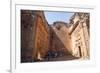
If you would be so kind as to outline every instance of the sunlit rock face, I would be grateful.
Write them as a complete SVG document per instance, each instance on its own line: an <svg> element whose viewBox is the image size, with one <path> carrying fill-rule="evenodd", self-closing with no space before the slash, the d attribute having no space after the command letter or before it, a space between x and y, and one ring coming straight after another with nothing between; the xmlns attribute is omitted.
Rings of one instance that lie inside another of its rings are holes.
<svg viewBox="0 0 100 73"><path fill-rule="evenodd" d="M33 58L38 59L36 58L41 58L39 59L43 58L48 50L49 44L49 30L47 22L45 19L44 14L42 11L37 11L33 14L35 14L37 18L35 22L35 26L36 24L35 29L35 36L34 41L35 39L34 44L33 57ZM39 52L39 53L38 54L38 52ZM39 56L38 57L38 55L39 55Z"/></svg>
<svg viewBox="0 0 100 73"><path fill-rule="evenodd" d="M29 62L36 59L40 59L40 61L47 51L49 46L48 47L49 43L49 36L48 32L49 32L47 21L45 19L44 15L42 11L37 11L25 10L21 10L21 58L22 56L21 60L22 62L26 61L24 62Z"/></svg>
<svg viewBox="0 0 100 73"><path fill-rule="evenodd" d="M70 37L68 33L68 24L64 22L56 21L58 22L54 22L54 23L51 27L50 33L51 31L50 37L51 35L50 40L50 44L51 42L50 47L50 48L55 51L62 51L62 50L67 54L71 53L71 50L70 45L71 47L70 43L71 39L70 41Z"/></svg>
<svg viewBox="0 0 100 73"><path fill-rule="evenodd" d="M72 24L70 28L69 27L70 31L69 33L71 36L72 44L71 48L72 46L72 51L73 55L77 57L88 58L89 60L90 54L90 49L89 45L90 41L90 30L89 32L90 28L90 23L89 22L90 18L89 15L90 17L89 13L76 13L72 16L70 24Z"/></svg>

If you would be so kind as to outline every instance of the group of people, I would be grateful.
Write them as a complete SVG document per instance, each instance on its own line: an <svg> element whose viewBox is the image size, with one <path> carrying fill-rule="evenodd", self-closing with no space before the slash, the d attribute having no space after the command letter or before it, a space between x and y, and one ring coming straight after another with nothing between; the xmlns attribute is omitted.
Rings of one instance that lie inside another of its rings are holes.
<svg viewBox="0 0 100 73"><path fill-rule="evenodd" d="M50 50L48 51L45 57L45 58L48 62L51 58L54 58L62 56L65 54L64 49L60 49L62 50L55 50L57 51Z"/></svg>

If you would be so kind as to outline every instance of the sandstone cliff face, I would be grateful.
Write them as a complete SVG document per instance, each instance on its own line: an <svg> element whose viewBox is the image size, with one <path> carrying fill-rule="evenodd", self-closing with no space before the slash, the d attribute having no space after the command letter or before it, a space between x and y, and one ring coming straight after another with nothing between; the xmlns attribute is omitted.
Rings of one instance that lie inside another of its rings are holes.
<svg viewBox="0 0 100 73"><path fill-rule="evenodd" d="M56 51L65 50L63 51L67 54L71 53L70 42L71 41L70 36L68 33L68 29L66 25L67 25L67 23L61 22L56 22L52 25L54 26L51 26L51 31L50 29L51 34L49 35L51 35L50 40L51 41L50 44L51 42L50 48L56 50Z"/></svg>
<svg viewBox="0 0 100 73"><path fill-rule="evenodd" d="M43 12L37 11L36 12L37 19L35 25L36 25L35 29L36 28L35 33L35 37L34 41L35 39L34 45L35 43L33 53L33 57L35 58L39 57L38 56L39 53L41 57L41 60L45 55L48 50L49 44L49 33L48 28L49 30L47 22L45 19Z"/></svg>
<svg viewBox="0 0 100 73"><path fill-rule="evenodd" d="M47 53L49 42L48 29L48 25L46 21L42 11L37 11L25 10L21 10L21 60L22 62L26 61L24 62L29 62L33 60L38 58L38 53L41 59L45 54L46 51Z"/></svg>

